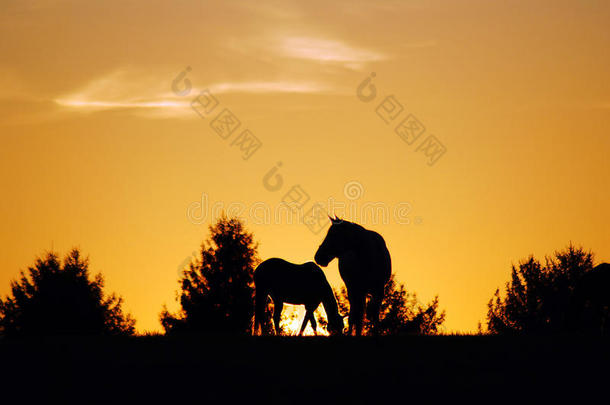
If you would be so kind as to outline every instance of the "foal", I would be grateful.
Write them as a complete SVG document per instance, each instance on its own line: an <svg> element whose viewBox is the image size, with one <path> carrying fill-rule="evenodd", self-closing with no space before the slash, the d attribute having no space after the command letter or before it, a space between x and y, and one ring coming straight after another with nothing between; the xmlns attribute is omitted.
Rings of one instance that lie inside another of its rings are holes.
<svg viewBox="0 0 610 405"><path fill-rule="evenodd" d="M306 313L300 330L299 337L302 333L310 321L315 334L317 326L314 315L316 309L322 303L328 318L328 329L331 334L341 334L344 326L343 319L339 313L335 296L322 270L313 261L298 265L278 258L271 258L261 263L255 270L254 279L256 289L255 302L255 331L259 330L264 314L267 296L271 296L274 304L273 318L276 334L280 335L280 318L284 303L300 305L305 305Z"/></svg>

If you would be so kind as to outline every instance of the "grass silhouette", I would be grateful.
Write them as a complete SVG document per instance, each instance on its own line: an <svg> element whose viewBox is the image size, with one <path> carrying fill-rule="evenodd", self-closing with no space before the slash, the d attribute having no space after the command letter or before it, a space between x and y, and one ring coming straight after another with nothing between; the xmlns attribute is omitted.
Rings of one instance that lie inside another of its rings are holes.
<svg viewBox="0 0 610 405"><path fill-rule="evenodd" d="M528 337L478 336L414 336L307 338L211 335L162 336L149 335L136 337L54 337L0 342L0 356L3 360L2 379L7 395L16 393L18 398L30 400L39 394L45 401L55 397L64 403L144 403L148 401L175 403L186 402L213 403L382 403L397 398L402 402L418 399L430 401L463 397L498 402L514 398L524 400L563 398L572 395L581 396L603 388L608 375L606 366L610 358L610 345L607 339L576 336Z"/></svg>

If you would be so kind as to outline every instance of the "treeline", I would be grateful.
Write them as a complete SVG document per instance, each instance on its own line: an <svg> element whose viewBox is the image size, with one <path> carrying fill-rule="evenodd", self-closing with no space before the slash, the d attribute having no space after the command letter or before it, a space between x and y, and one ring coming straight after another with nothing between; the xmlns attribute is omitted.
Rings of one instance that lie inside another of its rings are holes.
<svg viewBox="0 0 610 405"><path fill-rule="evenodd" d="M135 335L135 319L123 311L123 297L104 293L104 281L100 274L92 276L89 271L89 261L75 248L61 260L53 251L38 259L17 281L12 281L10 294L0 301L0 334L10 337L38 335L79 334ZM507 283L503 296L498 289L489 303L485 332L498 334L551 333L571 331L585 331L591 333L604 333L608 327L608 305L595 287L600 285L598 273L609 274L593 267L593 254L569 245L567 250L557 253L543 264L531 257L512 268L511 281ZM166 334L201 333L252 334L254 307L253 272L260 261L257 243L241 222L234 218L223 218L209 228L210 236L203 243L198 256L184 270L179 280L178 311L172 314L164 306L160 314L160 321ZM386 287L381 309L381 321L376 333L385 335L406 334L437 334L445 319L445 312L439 310L439 297L424 305L392 276ZM335 291L341 315L348 315L349 304L345 287ZM326 322L324 314L317 310L318 322L324 329ZM263 332L272 333L271 321L263 325ZM365 323L365 333L371 333L371 324ZM271 312L272 303L268 302L267 313Z"/></svg>

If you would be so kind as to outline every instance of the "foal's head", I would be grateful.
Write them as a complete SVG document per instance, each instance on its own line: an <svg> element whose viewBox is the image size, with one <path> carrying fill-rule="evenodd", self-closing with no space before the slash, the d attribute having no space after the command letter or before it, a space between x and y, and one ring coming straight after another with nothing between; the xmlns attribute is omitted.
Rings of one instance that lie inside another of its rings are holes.
<svg viewBox="0 0 610 405"><path fill-rule="evenodd" d="M334 316L329 315L329 318L327 328L328 331L331 336L337 335L341 335L343 334L344 326L344 321L342 316L338 314Z"/></svg>

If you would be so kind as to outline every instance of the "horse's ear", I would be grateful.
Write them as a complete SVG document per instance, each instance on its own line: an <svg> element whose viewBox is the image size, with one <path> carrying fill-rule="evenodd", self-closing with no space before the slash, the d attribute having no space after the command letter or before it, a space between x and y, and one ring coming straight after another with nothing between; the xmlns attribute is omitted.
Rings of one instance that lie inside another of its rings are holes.
<svg viewBox="0 0 610 405"><path fill-rule="evenodd" d="M341 220L336 217L336 214L334 219L330 216L328 216L332 224L337 224L341 222Z"/></svg>

